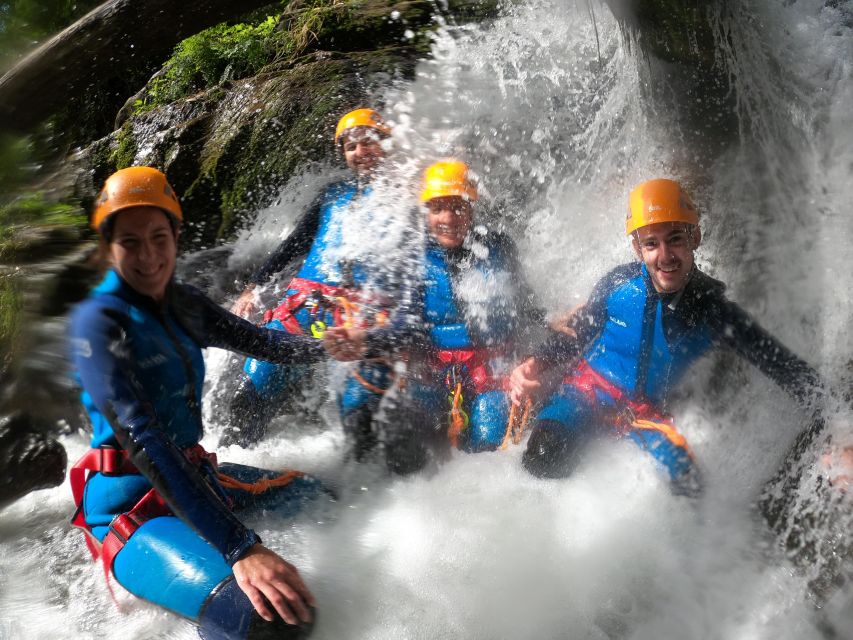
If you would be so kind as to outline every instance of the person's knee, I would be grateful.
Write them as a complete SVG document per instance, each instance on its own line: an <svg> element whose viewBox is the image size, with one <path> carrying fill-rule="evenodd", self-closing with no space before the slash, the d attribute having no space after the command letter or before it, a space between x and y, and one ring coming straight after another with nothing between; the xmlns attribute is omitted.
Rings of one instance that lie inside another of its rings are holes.
<svg viewBox="0 0 853 640"><path fill-rule="evenodd" d="M312 622L295 625L288 624L277 614L272 622L265 621L255 610L248 597L239 587L235 579L231 576L224 581L208 596L198 620L198 632L202 640L300 640L309 636L313 629L316 611L311 608Z"/></svg>
<svg viewBox="0 0 853 640"><path fill-rule="evenodd" d="M396 475L409 475L423 469L429 461L429 453L424 443L414 438L407 439L401 438L385 441L385 458L388 471Z"/></svg>
<svg viewBox="0 0 853 640"><path fill-rule="evenodd" d="M243 376L231 399L229 417L229 424L219 442L219 446L229 446L235 444L245 448L256 444L265 437L268 423L272 413L270 403L261 396L251 379Z"/></svg>
<svg viewBox="0 0 853 640"><path fill-rule="evenodd" d="M563 478L569 476L580 462L582 444L565 432L566 426L554 421L542 420L535 425L522 458L523 465L528 472L535 476L545 478Z"/></svg>

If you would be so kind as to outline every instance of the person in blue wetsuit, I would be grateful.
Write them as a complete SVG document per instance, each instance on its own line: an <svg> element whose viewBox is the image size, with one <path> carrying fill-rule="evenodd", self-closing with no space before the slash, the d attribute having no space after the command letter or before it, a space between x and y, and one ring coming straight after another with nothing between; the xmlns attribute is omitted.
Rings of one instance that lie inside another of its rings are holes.
<svg viewBox="0 0 853 640"><path fill-rule="evenodd" d="M730 348L763 371L803 406L808 406L820 382L817 372L781 344L742 309L724 296L724 284L702 273L694 264L694 253L701 241L698 213L688 196L675 181L659 179L642 183L631 192L626 227L639 261L616 268L596 284L589 300L569 321L573 336L556 333L511 373L512 401L519 404L526 395L540 388L543 374L556 369L568 372L561 386L540 410L522 461L530 473L544 477L565 477L579 461L584 443L604 426L609 431L627 437L649 453L669 472L675 492L695 494L700 486L693 457L686 441L666 413L668 395L692 364L714 347Z"/></svg>
<svg viewBox="0 0 853 640"><path fill-rule="evenodd" d="M83 390L82 400L93 425L92 447L69 473L77 509L73 522L85 531L90 551L128 592L194 621L204 639L304 638L310 633L314 600L295 567L261 544L260 538L235 515L263 509L290 517L324 491L316 480L296 471L273 472L241 465L221 464L198 444L203 434L201 401L205 371L201 348L212 345L281 362L317 359L325 355L314 340L259 328L217 306L199 291L173 280L182 210L163 173L148 167L131 167L109 177L97 201L93 221L112 264L103 280L72 314L69 333L72 362Z"/></svg>
<svg viewBox="0 0 853 640"><path fill-rule="evenodd" d="M267 312L265 319L267 328L320 338L326 328L341 323L347 312L341 301L353 302L368 277L364 265L339 260L336 256L344 241L343 227L345 216L369 193L371 180L385 155L381 141L392 133L378 113L371 109L358 109L344 115L337 125L335 141L353 175L351 179L330 185L300 219L293 231L250 278L250 283L231 310L245 317L257 310L255 289L283 270L288 264L307 253L296 276L289 283L286 296L276 309ZM282 403L309 374L306 366L294 363L284 365L249 358L244 365L244 374L231 403L231 417L220 441L221 446L236 444L247 447L265 437L268 424ZM364 448L365 427L378 401L378 395L364 387L361 394L343 394L341 413L344 429L355 443L355 456L359 457ZM357 372L370 386L383 387L389 383L389 369L379 363L364 363ZM360 301L359 308L366 309L373 301Z"/></svg>
<svg viewBox="0 0 853 640"><path fill-rule="evenodd" d="M428 235L425 250L423 276L407 312L400 312L387 326L368 329L336 328L328 330L323 343L332 356L340 360L385 357L391 359L405 353L408 369L405 384L382 403L383 424L373 429L381 432L386 461L392 472L409 473L422 468L432 453L450 444L470 452L494 450L502 444L507 428L510 406L504 386L509 363L515 358L522 332L545 321L522 277L513 242L505 235L474 227L474 207L478 194L465 163L453 159L438 161L426 170L421 200L425 206Z"/></svg>

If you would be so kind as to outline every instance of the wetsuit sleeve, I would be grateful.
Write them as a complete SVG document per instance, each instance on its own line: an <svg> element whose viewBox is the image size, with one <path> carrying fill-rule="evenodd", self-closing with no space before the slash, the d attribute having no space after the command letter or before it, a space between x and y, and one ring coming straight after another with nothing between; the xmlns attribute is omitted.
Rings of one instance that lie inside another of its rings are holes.
<svg viewBox="0 0 853 640"><path fill-rule="evenodd" d="M392 355L401 351L406 350L417 344L426 344L429 340L426 326L423 320L423 284L410 282L405 284L398 289L398 303L390 317L387 325L369 330L366 337L366 358L374 358Z"/></svg>
<svg viewBox="0 0 853 640"><path fill-rule="evenodd" d="M413 231L406 235L401 245L401 258L388 272L387 284L388 292L395 298L395 305L385 326L371 328L367 333L365 358L374 358L391 356L428 340L427 331L423 318L424 290L423 239L421 235ZM420 218L420 211L412 210L412 229L416 229Z"/></svg>
<svg viewBox="0 0 853 640"><path fill-rule="evenodd" d="M781 387L801 405L807 405L817 390L824 386L817 372L804 361L794 354L755 321L746 311L731 301L721 298L716 305L716 313L711 314L711 326L718 342L732 349L764 373Z"/></svg>
<svg viewBox="0 0 853 640"><path fill-rule="evenodd" d="M265 262L249 279L249 283L261 286L295 259L306 254L310 248L319 229L321 208L325 198L325 192L316 198L305 213L299 218L294 229L281 243Z"/></svg>
<svg viewBox="0 0 853 640"><path fill-rule="evenodd" d="M552 331L544 343L531 354L536 359L542 372L558 367L567 367L574 363L601 333L607 318L607 300L617 281L616 276L612 273L596 284L588 300L569 321L568 325L576 334L576 338L560 332Z"/></svg>
<svg viewBox="0 0 853 640"><path fill-rule="evenodd" d="M233 314L215 303L194 287L182 284L174 284L170 292L170 307L181 325L200 346L225 349L276 364L287 364L297 361L301 363L317 362L325 358L322 344L313 338L260 327Z"/></svg>
<svg viewBox="0 0 853 640"><path fill-rule="evenodd" d="M214 492L197 469L162 429L151 403L138 380L136 366L129 350L122 320L128 318L121 311L92 305L85 313L76 314L71 326L72 358L84 389L88 392L97 408L109 421L120 446L127 450L133 463L165 500L171 510L218 550L229 564L233 564L252 546L260 541L257 535L240 522Z"/></svg>

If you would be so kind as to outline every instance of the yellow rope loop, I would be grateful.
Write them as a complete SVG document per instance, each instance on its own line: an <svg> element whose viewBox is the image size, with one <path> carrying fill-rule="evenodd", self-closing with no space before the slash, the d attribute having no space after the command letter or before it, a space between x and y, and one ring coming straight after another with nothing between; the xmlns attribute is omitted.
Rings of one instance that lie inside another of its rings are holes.
<svg viewBox="0 0 853 640"><path fill-rule="evenodd" d="M296 470L285 470L278 476L271 478L262 478L252 483L247 483L222 473L218 473L217 477L221 485L225 488L245 491L254 495L261 494L273 488L282 487L287 485L298 477L305 476L304 472Z"/></svg>
<svg viewBox="0 0 853 640"><path fill-rule="evenodd" d="M462 391L462 385L460 381L456 386L451 399L450 423L448 431L448 437L453 447L459 448L459 437L464 429L468 426L468 417L465 411L461 409L461 404L463 400Z"/></svg>
<svg viewBox="0 0 853 640"><path fill-rule="evenodd" d="M693 459L693 454L687 442L685 437L669 424L641 419L635 419L631 424L632 428L658 431L662 433L675 445L685 449L689 456Z"/></svg>
<svg viewBox="0 0 853 640"><path fill-rule="evenodd" d="M312 336L317 339L322 339L327 328L326 323L321 320L317 320L311 324L310 329Z"/></svg>

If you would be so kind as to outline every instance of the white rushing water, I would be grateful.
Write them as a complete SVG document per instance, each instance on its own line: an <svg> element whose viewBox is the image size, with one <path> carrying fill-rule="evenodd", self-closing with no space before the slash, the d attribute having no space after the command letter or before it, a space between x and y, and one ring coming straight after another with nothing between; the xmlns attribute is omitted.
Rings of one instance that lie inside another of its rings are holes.
<svg viewBox="0 0 853 640"><path fill-rule="evenodd" d="M733 2L719 16L721 52L736 92L740 134L718 157L696 159L682 121L641 101L650 64L627 45L607 9L578 4L534 0L488 26L446 30L436 38L433 60L421 64L414 82L388 89L386 115L395 122L395 167L377 199L393 222L406 211L416 173L436 157L455 153L471 162L482 183L482 221L504 227L517 238L526 273L547 309L558 311L581 302L608 268L632 258L621 227L631 185L652 177L685 178L703 215L704 244L697 257L701 267L729 284L729 295L836 385L850 385L853 243L853 1L840 0L827 6L816 0ZM816 520L805 537L819 550L805 565L797 553L786 555L752 506L805 419L783 392L752 368L726 356L706 360L692 372L672 409L698 458L708 487L700 501L674 497L650 459L625 442L596 444L572 479L546 482L527 475L520 464L521 448L472 456L457 453L435 472L391 481L370 469L343 464L343 438L329 403L324 409L329 430L280 420L273 436L253 451L221 450L220 458L269 468L298 467L317 474L339 489L339 503L288 522L252 521L266 542L298 566L319 600L318 639L524 638L789 640L853 637L853 584L826 591L823 599L812 598L810 584L825 569L833 535L850 554L851 496L837 498L835 523ZM70 494L67 486L30 495L2 513L0 530L0 638L101 638L118 633L131 638L194 638L192 626L119 594L123 613L110 600L100 568L87 562L81 535L69 528ZM237 241L231 266L258 263L320 186L320 176L295 179L279 205L262 212L255 227ZM226 354L208 353L211 385L206 400L213 431L203 444L214 448L222 379L234 373ZM830 412L829 427L838 437L852 438L850 413ZM800 509L808 511L817 471L805 471ZM64 440L72 460L86 448L82 435Z"/></svg>

